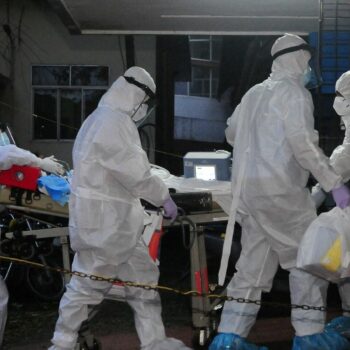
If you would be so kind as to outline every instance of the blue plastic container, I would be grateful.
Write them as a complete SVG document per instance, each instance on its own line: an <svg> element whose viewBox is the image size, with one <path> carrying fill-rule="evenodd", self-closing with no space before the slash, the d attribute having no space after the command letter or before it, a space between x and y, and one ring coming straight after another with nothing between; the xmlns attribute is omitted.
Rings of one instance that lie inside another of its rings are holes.
<svg viewBox="0 0 350 350"><path fill-rule="evenodd" d="M335 92L335 84L323 84L321 87L321 93L328 94L334 94Z"/></svg>
<svg viewBox="0 0 350 350"><path fill-rule="evenodd" d="M322 56L325 57L339 57L346 58L350 56L350 44L348 45L331 45L327 44L327 45L322 46Z"/></svg>

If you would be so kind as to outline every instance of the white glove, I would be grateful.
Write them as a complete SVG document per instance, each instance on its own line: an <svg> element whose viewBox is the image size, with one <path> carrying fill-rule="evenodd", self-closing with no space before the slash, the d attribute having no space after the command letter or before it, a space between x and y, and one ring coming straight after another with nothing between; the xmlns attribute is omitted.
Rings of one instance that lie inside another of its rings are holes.
<svg viewBox="0 0 350 350"><path fill-rule="evenodd" d="M38 162L38 166L42 169L48 172L53 173L57 175L63 175L65 171L63 165L58 162L57 159L54 158L54 156L50 156L42 159Z"/></svg>

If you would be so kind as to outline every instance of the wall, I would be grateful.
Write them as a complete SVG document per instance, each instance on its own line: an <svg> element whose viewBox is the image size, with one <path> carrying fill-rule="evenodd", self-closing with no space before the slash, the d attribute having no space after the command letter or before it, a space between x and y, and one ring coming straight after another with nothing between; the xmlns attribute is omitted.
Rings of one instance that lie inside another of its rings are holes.
<svg viewBox="0 0 350 350"><path fill-rule="evenodd" d="M124 49L124 37L115 35L70 35L67 29L45 1L41 0L28 0L23 2L19 1L10 1L10 24L15 40L16 47L14 64L14 83L11 97L4 101L14 107L6 106L8 114L0 116L0 120L10 121L10 125L13 129L18 146L49 155L53 154L58 158L71 162L71 152L73 141L60 141L32 140L32 105L31 68L32 64L81 64L104 65L109 66L110 78L110 84L124 71L119 44L119 38ZM155 38L151 36L137 36L135 40L136 64L142 65L146 69L154 76L155 72ZM4 55L10 56L7 47L9 41L5 32L0 31L0 48L3 55L0 55L0 67L7 67L6 75L10 76L10 70L4 59ZM0 3L0 17L1 23L8 23L5 1ZM25 6L21 22L20 17L22 2Z"/></svg>
<svg viewBox="0 0 350 350"><path fill-rule="evenodd" d="M174 135L176 139L182 139L200 141L223 143L225 139L224 129L226 128L226 124L227 118L232 114L232 109L227 101L220 102L213 98L209 98L190 96L175 95L175 114Z"/></svg>

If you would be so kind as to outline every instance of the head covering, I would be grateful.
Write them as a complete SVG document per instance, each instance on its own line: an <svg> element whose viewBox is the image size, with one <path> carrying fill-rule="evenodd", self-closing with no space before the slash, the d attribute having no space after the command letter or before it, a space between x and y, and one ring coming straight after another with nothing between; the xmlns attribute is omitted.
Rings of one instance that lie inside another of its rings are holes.
<svg viewBox="0 0 350 350"><path fill-rule="evenodd" d="M284 73L290 75L299 76L303 75L308 67L308 63L311 57L310 53L311 49L305 41L300 37L296 35L287 33L286 34L278 38L273 45L271 50L271 54L274 59L272 67L272 73Z"/></svg>
<svg viewBox="0 0 350 350"><path fill-rule="evenodd" d="M120 110L131 115L147 97L146 91L139 86L140 84L149 88L154 94L156 90L156 87L153 79L147 71L140 67L134 66L125 71L124 75L119 77L102 97L99 103L98 107L107 107L116 110ZM131 83L124 78L126 77L133 78L138 84Z"/></svg>
<svg viewBox="0 0 350 350"><path fill-rule="evenodd" d="M336 92L346 99L350 99L350 70L341 75L337 81L335 87Z"/></svg>
<svg viewBox="0 0 350 350"><path fill-rule="evenodd" d="M300 37L296 35L287 33L285 35L277 39L273 45L271 49L271 54L274 60L275 59L282 55L292 52L303 50L309 51L311 55L313 53L314 49L310 46Z"/></svg>
<svg viewBox="0 0 350 350"><path fill-rule="evenodd" d="M153 92L153 96L154 95L156 91L156 86L153 79L147 71L142 68L135 66L134 66L125 71L124 76L126 78L130 77L134 79L135 81L130 83L140 87L143 91L145 87L146 89L145 93L149 96L150 92L146 90L149 89L151 92L151 96Z"/></svg>

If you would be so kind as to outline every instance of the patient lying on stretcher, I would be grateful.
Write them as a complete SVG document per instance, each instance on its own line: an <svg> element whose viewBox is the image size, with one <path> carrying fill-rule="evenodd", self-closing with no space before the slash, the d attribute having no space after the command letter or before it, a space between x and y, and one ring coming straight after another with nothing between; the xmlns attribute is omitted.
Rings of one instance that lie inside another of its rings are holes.
<svg viewBox="0 0 350 350"><path fill-rule="evenodd" d="M44 158L40 158L28 151L11 144L0 147L0 170L6 170L10 169L14 165L24 165L41 168L43 170L53 174L62 175L64 172L64 167L52 156Z"/></svg>
<svg viewBox="0 0 350 350"><path fill-rule="evenodd" d="M40 190L46 194L47 194L62 205L63 205L68 201L69 185L66 180L56 175L63 175L65 171L63 166L53 156L44 158L40 158L28 151L11 144L0 147L0 183L9 187L18 187L27 190L35 191L38 185ZM45 174L49 173L53 174L49 176L41 176ZM57 189L60 189L60 194L57 196ZM50 189L53 188L52 195ZM45 173L39 170L42 169Z"/></svg>

